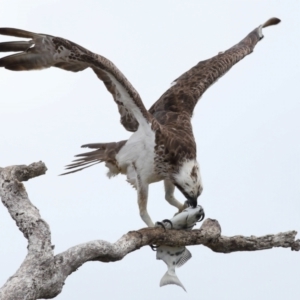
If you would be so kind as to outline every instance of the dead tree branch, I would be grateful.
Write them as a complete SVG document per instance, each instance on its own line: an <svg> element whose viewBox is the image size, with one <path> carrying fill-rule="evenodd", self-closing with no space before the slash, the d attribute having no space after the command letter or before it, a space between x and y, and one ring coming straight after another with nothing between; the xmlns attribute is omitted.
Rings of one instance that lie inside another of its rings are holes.
<svg viewBox="0 0 300 300"><path fill-rule="evenodd" d="M55 256L51 244L51 233L48 225L41 217L37 208L30 202L24 186L21 181L26 181L32 178L45 174L47 169L43 161L29 165L13 166L0 169L0 194L2 202L16 223L19 229L28 241L28 253L23 263L14 275L10 277L0 290L0 300L8 300L54 298L60 293L67 277L85 263L91 261L113 262L120 260L130 253L147 245L166 245L170 246L195 245L203 245L216 252L227 253L239 251L252 251L268 249L275 247L289 248L295 251L300 251L300 240L295 240L297 232L293 231L259 237L252 236L248 237L240 236L226 237L221 235L221 228L218 221L210 219L204 221L200 229L190 231L178 230L165 230L161 228L145 228L125 234L115 243L99 240L93 241L75 246Z"/></svg>

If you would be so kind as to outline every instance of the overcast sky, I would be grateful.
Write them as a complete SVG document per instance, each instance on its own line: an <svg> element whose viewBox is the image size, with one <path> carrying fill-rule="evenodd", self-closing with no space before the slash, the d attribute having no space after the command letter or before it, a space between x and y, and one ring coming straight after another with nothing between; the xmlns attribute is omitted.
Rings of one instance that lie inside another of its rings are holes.
<svg viewBox="0 0 300 300"><path fill-rule="evenodd" d="M171 82L198 62L225 50L241 40L251 31L271 17L279 17L283 23L263 30L265 37L256 47L253 53L240 62L205 93L195 110L193 124L204 187L199 203L205 208L206 216L220 221L223 235L262 235L300 229L300 140L299 62L300 44L300 1L168 1L164 0L156 1L23 1L1 0L0 27L13 27L60 36L71 40L112 60L138 90L147 108L169 87ZM70 163L74 155L82 152L81 145L86 143L119 141L130 136L119 123L119 114L111 96L90 69L77 74L54 68L42 71L18 73L0 69L0 124L1 132L0 167L43 160L48 168L47 174L25 183L30 198L50 226L56 254L82 242L98 239L114 242L126 232L145 227L139 216L135 192L122 176L109 180L103 164L73 175L58 177L66 164ZM202 246L188 247L194 257L177 272L188 293L176 286L159 287L160 280L167 268L163 261L157 261L149 246L132 253L119 262L106 264L94 262L86 264L68 278L62 292L56 299L173 299L300 299L300 254L283 248L250 253L217 254ZM0 286L16 271L26 255L26 241L3 205L0 209ZM176 210L164 200L163 183L150 185L149 212L154 221L172 217ZM177 192L176 196L184 202L183 196ZM2 42L9 37L0 37Z"/></svg>

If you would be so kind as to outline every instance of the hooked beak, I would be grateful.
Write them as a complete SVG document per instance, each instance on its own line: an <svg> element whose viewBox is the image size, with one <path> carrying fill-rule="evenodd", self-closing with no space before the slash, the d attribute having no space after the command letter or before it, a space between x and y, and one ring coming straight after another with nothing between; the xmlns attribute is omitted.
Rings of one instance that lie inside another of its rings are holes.
<svg viewBox="0 0 300 300"><path fill-rule="evenodd" d="M197 197L187 197L187 201L190 206L194 208L197 206Z"/></svg>

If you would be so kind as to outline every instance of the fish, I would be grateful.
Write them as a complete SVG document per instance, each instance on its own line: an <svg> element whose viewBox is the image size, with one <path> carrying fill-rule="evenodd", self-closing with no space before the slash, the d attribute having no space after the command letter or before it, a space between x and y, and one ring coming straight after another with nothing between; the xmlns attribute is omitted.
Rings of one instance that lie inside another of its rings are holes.
<svg viewBox="0 0 300 300"><path fill-rule="evenodd" d="M180 267L186 263L192 256L189 250L184 246L180 247L160 246L155 250L157 251L156 258L158 260L163 260L167 265L168 269L161 279L160 283L160 287L170 284L174 284L179 286L183 288L184 292L186 290L184 286L181 282L176 274L175 269L176 268Z"/></svg>
<svg viewBox="0 0 300 300"><path fill-rule="evenodd" d="M161 245L156 247L156 260L163 260L166 264L168 269L161 279L160 283L160 287L170 284L174 284L180 286L185 292L186 290L176 274L175 269L184 265L192 256L190 252L185 246L177 247L173 247ZM204 212L203 207L199 205L195 208L189 207L187 208L180 213L176 215L170 220L164 220L161 222L156 222L155 227L162 226L165 228L191 230L196 224L204 219Z"/></svg>

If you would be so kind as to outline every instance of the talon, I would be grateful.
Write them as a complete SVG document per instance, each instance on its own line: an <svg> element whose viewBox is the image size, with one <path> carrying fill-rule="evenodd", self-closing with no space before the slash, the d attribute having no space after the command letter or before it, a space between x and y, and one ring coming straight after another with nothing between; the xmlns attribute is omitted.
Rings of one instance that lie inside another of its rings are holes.
<svg viewBox="0 0 300 300"><path fill-rule="evenodd" d="M165 219L161 222L168 223L169 223L171 227L171 229L173 229L173 225L172 221L169 220L169 219Z"/></svg>
<svg viewBox="0 0 300 300"><path fill-rule="evenodd" d="M205 218L205 214L203 210L203 213L201 217L201 220L199 221L201 221Z"/></svg>
<svg viewBox="0 0 300 300"><path fill-rule="evenodd" d="M200 213L199 218L197 222L201 222L205 217L205 213L203 209L202 209Z"/></svg>
<svg viewBox="0 0 300 300"><path fill-rule="evenodd" d="M198 221L196 222L201 222L205 217L205 213L203 213L200 217Z"/></svg>
<svg viewBox="0 0 300 300"><path fill-rule="evenodd" d="M152 245L148 245L151 247L152 251L157 251L158 246Z"/></svg>
<svg viewBox="0 0 300 300"><path fill-rule="evenodd" d="M156 222L156 225L160 225L166 232L166 228L165 225L161 222Z"/></svg>

